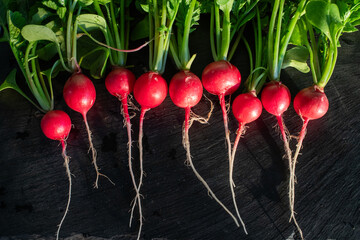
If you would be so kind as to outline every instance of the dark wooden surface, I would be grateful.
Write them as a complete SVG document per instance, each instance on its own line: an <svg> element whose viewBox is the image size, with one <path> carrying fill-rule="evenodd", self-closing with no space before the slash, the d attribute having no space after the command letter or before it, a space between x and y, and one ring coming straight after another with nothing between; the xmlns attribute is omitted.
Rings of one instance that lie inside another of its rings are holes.
<svg viewBox="0 0 360 240"><path fill-rule="evenodd" d="M146 176L142 190L145 222L142 239L290 239L297 236L294 225L288 222L289 214L287 191L288 169L286 160L282 159L283 150L275 119L264 111L259 119L250 125L239 145L236 158L234 173L238 206L249 232L247 237L241 228L237 228L230 217L210 198L191 170L184 165L185 153L181 143L181 128L185 112L174 106L168 96L163 104L147 113L144 125L144 165ZM360 32L343 36L338 62L331 80L325 90L330 102L330 109L322 119L310 122L307 134L297 168L296 205L297 218L306 239L360 239L360 159L359 155L360 105ZM13 90L0 92L0 239L52 239L66 206L68 184L59 143L45 138L40 129L41 114ZM103 80L94 80L97 91L97 101L88 114L89 123L93 133L93 140L98 153L98 161L103 173L108 175L117 185L112 185L104 178L100 178L100 189L93 189L95 173L91 164L84 125L80 115L66 107L61 95L62 87L68 75L61 78L55 78L55 108L65 110L70 116L74 126L68 140L68 153L71 157L70 167L74 175L72 200L69 212L61 231L61 236L73 239L135 239L138 225L128 228L130 202L134 196L127 165L126 132L120 112L120 103L106 91ZM191 148L194 164L221 200L233 211L231 196L228 184L228 167L222 118L217 98L206 93L215 104L215 110L208 125L194 124L190 131ZM199 53L192 70L198 75L211 60L207 34L207 22L202 20L200 28L191 35L193 52ZM293 97L301 89L312 84L311 75L299 73L293 70L285 70L282 75L282 80L290 89ZM0 76L2 80L16 64L6 45L1 43ZM133 70L138 78L147 68L147 48L141 52L129 57L129 63L136 66ZM294 136L299 132L302 123L291 106L284 116L288 128ZM241 47L232 62L240 69L244 81L248 74L247 54ZM205 115L210 105L204 98L194 109L196 113ZM134 140L137 140L139 114L132 119ZM168 81L176 71L169 60L165 77ZM233 141L238 122L229 113ZM133 147L135 167L139 167L136 142ZM18 75L18 81L23 81L22 76Z"/></svg>

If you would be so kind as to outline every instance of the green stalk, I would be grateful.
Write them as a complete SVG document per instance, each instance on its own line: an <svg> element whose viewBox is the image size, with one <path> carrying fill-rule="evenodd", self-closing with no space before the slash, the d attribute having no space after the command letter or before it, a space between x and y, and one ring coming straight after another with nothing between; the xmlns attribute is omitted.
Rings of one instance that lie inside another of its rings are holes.
<svg viewBox="0 0 360 240"><path fill-rule="evenodd" d="M130 30L130 21L126 21L126 26L125 30L126 32L124 40L123 39L124 45L124 49L128 49L129 47ZM127 60L127 55L128 54L124 53L124 64L126 64ZM126 10L126 15L129 16L129 9Z"/></svg>
<svg viewBox="0 0 360 240"><path fill-rule="evenodd" d="M182 69L182 63L180 61L176 48L176 43L173 43L176 41L172 40L175 38L171 38L170 43L170 52L177 68L180 69Z"/></svg>
<svg viewBox="0 0 360 240"><path fill-rule="evenodd" d="M125 39L125 28L127 31L127 28L125 26L125 0L120 0L120 30L121 28L120 35L120 43L121 49L125 49L125 44L126 46ZM125 60L124 62L125 57L126 53L122 53L122 61L124 66L125 62Z"/></svg>
<svg viewBox="0 0 360 240"><path fill-rule="evenodd" d="M49 91L48 93L47 87L46 85L43 77L41 71L38 59L36 59L38 58L34 59L35 63L35 73L38 77L40 81L41 85L41 88L45 95L47 100L51 103L52 102L52 98L50 98Z"/></svg>
<svg viewBox="0 0 360 240"><path fill-rule="evenodd" d="M321 79L319 80L317 85L322 88L324 88L328 82L331 76L334 69L337 58L337 48L336 43L332 42L330 45L329 56L326 63L325 67L323 71Z"/></svg>
<svg viewBox="0 0 360 240"><path fill-rule="evenodd" d="M215 1L214 7L215 19L215 26L216 44L216 51L217 53L220 54L221 48L221 38L220 21L220 16L219 7ZM215 61L219 60L220 59L215 59ZM218 54L218 57L220 56Z"/></svg>
<svg viewBox="0 0 360 240"><path fill-rule="evenodd" d="M214 60L216 61L217 59L217 53L215 48L214 31L214 7L211 8L210 23L210 42L212 55Z"/></svg>
<svg viewBox="0 0 360 240"><path fill-rule="evenodd" d="M278 19L277 23L275 40L274 44L274 48L273 67L273 71L271 74L273 75L273 79L278 81L280 78L281 65L279 62L279 54L281 35L282 15L284 7L285 0L280 0L280 6L279 10ZM279 67L280 65L280 69Z"/></svg>
<svg viewBox="0 0 360 240"><path fill-rule="evenodd" d="M278 72L280 73L282 65L286 51L288 44L297 22L300 16L303 11L307 0L301 0L295 13L289 24L287 33L286 34L283 38L284 39L282 43L282 45L280 49L279 56Z"/></svg>
<svg viewBox="0 0 360 240"><path fill-rule="evenodd" d="M32 48L33 48L34 42L30 42L25 52L24 60L24 64L26 75L27 82L32 93L38 102L41 108L46 111L50 110L50 107L47 102L43 100L38 91L37 87L36 87L32 77L32 73L30 71L28 62L29 60L29 54Z"/></svg>
<svg viewBox="0 0 360 240"><path fill-rule="evenodd" d="M43 90L43 89L39 80L38 71L37 73L36 63L35 59L37 58L36 55L36 47L37 43L35 42L31 50L32 57L30 61L30 59L27 60L31 62L32 78L34 82L40 97L41 97L42 101L47 102L51 100L48 98L47 97Z"/></svg>
<svg viewBox="0 0 360 240"><path fill-rule="evenodd" d="M269 26L268 41L268 61L269 73L270 81L275 80L273 76L274 76L274 58L275 58L274 55L275 54L274 49L274 37L275 23L278 12L279 6L279 0L275 0L273 8Z"/></svg>
<svg viewBox="0 0 360 240"><path fill-rule="evenodd" d="M117 24L115 17L114 6L113 7L113 3L111 0L110 5L110 15L112 26L113 33L115 38L116 46L117 49L123 49L121 43L118 29ZM116 61L118 65L122 66L124 65L123 58L121 52L116 52L117 57ZM124 30L123 28L122 31Z"/></svg>
<svg viewBox="0 0 360 240"><path fill-rule="evenodd" d="M72 52L71 37L74 30L72 24L73 12L75 8L77 1L78 0L74 0L74 2L73 2L70 0L69 3L70 4L69 13L67 24L66 35L66 41L67 57L68 65L71 69L73 72L75 69L73 67L71 56L72 56Z"/></svg>
<svg viewBox="0 0 360 240"><path fill-rule="evenodd" d="M153 39L154 39L156 43L156 40L154 38L154 32L153 25L154 23L153 18L151 12L152 12L151 10L150 1L148 0L149 8L149 14L148 12L149 19L149 42L150 40L149 47L149 65L151 70L153 67L153 53L155 48L154 44L155 45L152 40Z"/></svg>
<svg viewBox="0 0 360 240"><path fill-rule="evenodd" d="M74 25L73 31L72 46L72 55L71 53L72 59L72 68L75 72L76 69L78 72L81 71L77 62L77 38L78 22L76 18ZM81 5L78 10L77 16L79 16L79 15L81 11Z"/></svg>
<svg viewBox="0 0 360 240"><path fill-rule="evenodd" d="M155 68L152 70L159 71L157 72L161 71L163 65L164 51L165 40L164 33L162 33L159 38L158 45L157 54L155 64ZM161 25L159 26L166 26L166 0L162 0L162 10L161 21ZM158 32L157 28L156 31ZM166 36L166 33L165 34Z"/></svg>
<svg viewBox="0 0 360 240"><path fill-rule="evenodd" d="M153 29L154 31L154 36L155 40L154 49L153 64L150 68L151 70L155 70L156 69L157 61L157 54L159 47L159 43L161 40L160 38L158 29L160 28L159 17L157 5L157 0L153 0L154 18L154 22L155 28ZM152 2L149 0L148 0L148 2ZM150 3L149 4L150 6Z"/></svg>
<svg viewBox="0 0 360 240"><path fill-rule="evenodd" d="M227 60L228 50L229 52L230 40L230 32L231 28L230 17L230 10L224 12L223 19L222 33L221 42L221 46L220 59L223 60Z"/></svg>
<svg viewBox="0 0 360 240"><path fill-rule="evenodd" d="M228 55L227 61L231 61L232 58L238 46L243 35L243 32L245 28L245 26L243 26L240 30L236 39L235 40L235 41L232 46Z"/></svg>
<svg viewBox="0 0 360 240"><path fill-rule="evenodd" d="M105 19L104 15L98 2L98 0L94 0L94 6L95 10L97 13L99 15Z"/></svg>
<svg viewBox="0 0 360 240"><path fill-rule="evenodd" d="M243 39L244 43L249 56L250 68L250 73L252 73L254 69L253 64L253 59L252 52L250 46L248 42L244 37Z"/></svg>
<svg viewBox="0 0 360 240"><path fill-rule="evenodd" d="M306 26L308 30L310 38L311 45L313 54L313 58L314 62L313 61L315 74L316 76L316 80L321 78L321 71L319 62L318 49L317 43L315 39L314 32L312 26L309 21L305 17Z"/></svg>
<svg viewBox="0 0 360 240"><path fill-rule="evenodd" d="M193 17L193 13L195 6L196 0L192 0L189 6L189 7L185 21L184 28L182 43L181 47L179 48L181 49L180 58L182 64L182 68L185 69L190 58L189 43L189 37L191 25L192 17Z"/></svg>

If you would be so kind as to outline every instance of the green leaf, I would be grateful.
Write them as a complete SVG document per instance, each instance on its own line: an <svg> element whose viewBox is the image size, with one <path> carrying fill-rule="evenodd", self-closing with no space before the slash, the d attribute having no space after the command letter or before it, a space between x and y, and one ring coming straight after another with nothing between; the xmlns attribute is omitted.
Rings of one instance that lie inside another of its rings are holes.
<svg viewBox="0 0 360 240"><path fill-rule="evenodd" d="M166 4L167 4L167 11L168 15L167 15L170 20L173 20L176 16L176 14L178 10L177 10L179 5L181 1L179 0L168 0Z"/></svg>
<svg viewBox="0 0 360 240"><path fill-rule="evenodd" d="M336 36L339 30L343 25L340 15L339 9L337 5L328 2L320 1L310 1L306 7L306 16L310 23L314 26L321 30L328 38L336 44Z"/></svg>
<svg viewBox="0 0 360 240"><path fill-rule="evenodd" d="M10 39L10 43L16 47L20 44L22 40L21 35L21 29L26 23L26 21L22 14L18 12L13 12L9 11L8 18L9 31Z"/></svg>
<svg viewBox="0 0 360 240"><path fill-rule="evenodd" d="M147 38L149 35L149 20L148 16L145 16L145 18L136 24L134 28L132 29L130 38L132 42L140 39Z"/></svg>
<svg viewBox="0 0 360 240"><path fill-rule="evenodd" d="M111 2L111 0L98 0L97 2L101 5L105 5Z"/></svg>
<svg viewBox="0 0 360 240"><path fill-rule="evenodd" d="M66 15L67 8L65 7L61 7L57 9L57 14L60 18L61 19L65 19Z"/></svg>
<svg viewBox="0 0 360 240"><path fill-rule="evenodd" d="M0 92L6 89L12 89L16 91L23 96L28 99L28 98L24 92L20 89L16 82L16 69L13 69L6 78L4 82L0 85Z"/></svg>
<svg viewBox="0 0 360 240"><path fill-rule="evenodd" d="M47 44L44 47L37 49L36 53L38 57L42 60L46 61L50 61L57 53L57 48L55 43L52 42Z"/></svg>
<svg viewBox="0 0 360 240"><path fill-rule="evenodd" d="M308 30L307 30L302 18L298 20L297 24L296 24L290 39L289 43L298 46L302 46L308 43L307 36L308 38L307 34Z"/></svg>
<svg viewBox="0 0 360 240"><path fill-rule="evenodd" d="M107 30L107 27L106 20L102 17L98 15L92 14L82 14L77 17L77 20L80 26L87 31L91 31L99 29L104 32L108 31ZM77 30L80 32L82 32L80 28Z"/></svg>
<svg viewBox="0 0 360 240"><path fill-rule="evenodd" d="M43 3L42 4L47 7L53 10L57 10L59 7L56 1L52 0L45 0L41 2Z"/></svg>
<svg viewBox="0 0 360 240"><path fill-rule="evenodd" d="M78 0L78 4L83 7L85 7L91 5L93 2L93 0Z"/></svg>
<svg viewBox="0 0 360 240"><path fill-rule="evenodd" d="M358 31L359 30L355 27L349 22L347 22L343 30L343 32L345 32L349 33Z"/></svg>
<svg viewBox="0 0 360 240"><path fill-rule="evenodd" d="M22 28L21 33L24 38L30 42L40 41L41 40L45 40L53 42L58 43L56 35L50 28L44 26L29 24L31 25L27 25Z"/></svg>
<svg viewBox="0 0 360 240"><path fill-rule="evenodd" d="M297 46L293 48L292 48L286 52L282 66L282 69L289 68L287 67L292 67L298 70L303 73L307 73L311 70L310 69L306 62L309 56L309 52L308 52L307 48L306 48L302 46Z"/></svg>
<svg viewBox="0 0 360 240"><path fill-rule="evenodd" d="M45 9L40 7L39 8L38 6L37 11L32 17L31 23L34 24L42 24L40 23L48 17L54 15Z"/></svg>
<svg viewBox="0 0 360 240"><path fill-rule="evenodd" d="M234 1L235 0L216 0L216 3L223 12L228 12L230 13L232 9Z"/></svg>
<svg viewBox="0 0 360 240"><path fill-rule="evenodd" d="M181 32L183 32L185 24L187 24L185 22L189 13L189 9L191 0L184 0L180 3L176 19L176 24L177 28L179 28ZM191 32L195 29L191 27L199 24L198 21L200 20L200 16L201 10L200 3L197 1L196 1L194 9L191 20L190 28L191 28L190 32Z"/></svg>

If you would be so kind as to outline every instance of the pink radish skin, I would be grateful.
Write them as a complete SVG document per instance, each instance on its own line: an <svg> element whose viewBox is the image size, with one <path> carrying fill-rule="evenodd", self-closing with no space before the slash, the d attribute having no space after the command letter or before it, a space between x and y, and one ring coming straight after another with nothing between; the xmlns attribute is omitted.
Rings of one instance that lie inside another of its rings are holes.
<svg viewBox="0 0 360 240"><path fill-rule="evenodd" d="M64 165L65 165L69 183L68 192L68 199L66 209L58 227L56 235L56 239L58 240L61 227L63 223L68 212L71 200L72 183L71 174L69 166L69 158L66 152L66 140L70 132L71 128L71 121L69 116L65 112L58 110L54 110L46 113L43 117L41 121L41 128L45 136L53 140L57 140L61 142L62 148L62 156L64 160Z"/></svg>
<svg viewBox="0 0 360 240"><path fill-rule="evenodd" d="M224 60L213 62L206 66L202 73L202 82L205 89L210 93L218 96L222 110L226 141L227 141L228 154L229 162L229 171L233 168L232 163L231 156L232 152L231 148L230 135L228 127L228 118L226 108L225 100L225 96L231 94L236 91L239 87L241 82L241 76L239 70L233 65L229 62ZM237 205L236 200L234 189L234 185L233 180L229 173L229 180L234 206L238 217L247 235L247 231L245 225L239 213Z"/></svg>
<svg viewBox="0 0 360 240"><path fill-rule="evenodd" d="M186 151L187 161L186 159L187 164L191 167L196 176L203 184L212 198L215 199L234 220L239 227L239 225L236 218L224 205L216 196L206 182L201 176L196 169L192 161L190 149L189 133L190 123L190 119L191 107L195 106L201 99L203 92L203 87L200 79L194 74L188 70L182 70L174 75L170 82L169 89L169 93L170 97L175 105L181 108L185 108L185 118L183 132L183 145Z"/></svg>
<svg viewBox="0 0 360 240"><path fill-rule="evenodd" d="M137 186L134 175L132 165L132 146L131 125L130 118L128 108L128 96L133 90L136 78L134 74L129 70L123 67L114 67L112 71L108 74L105 80L105 85L110 94L116 97L121 101L122 105L122 110L123 116L126 122L127 131L128 139L128 160L129 170L133 185L137 196L139 196L137 190ZM129 227L131 227L133 215L133 211L130 217L129 223ZM140 211L140 218L142 218L142 214Z"/></svg>
<svg viewBox="0 0 360 240"><path fill-rule="evenodd" d="M291 175L295 177L295 168L297 160L304 138L306 134L306 129L308 124L310 120L318 119L324 116L328 110L329 106L328 100L322 88L315 85L302 90L295 96L294 101L294 108L297 113L303 120L303 125L300 132L299 136L296 150L293 159L292 173ZM292 196L292 208L291 217L295 220L294 212L295 192L293 192ZM295 181L293 181L293 191L295 187Z"/></svg>
<svg viewBox="0 0 360 240"><path fill-rule="evenodd" d="M139 123L139 150L140 172L140 176L138 185L136 189L137 195L134 200L131 211L131 215L133 215L133 212L136 206L136 198L137 200L140 216L140 224L138 232L138 239L140 238L143 222L142 213L141 198L140 191L143 181L143 177L144 173L143 168L143 148L142 144L143 132L143 124L145 113L152 108L159 106L165 99L167 94L167 90L168 86L165 80L158 72L151 71L141 75L135 82L134 89L134 95L135 99L141 106L140 118Z"/></svg>
<svg viewBox="0 0 360 240"><path fill-rule="evenodd" d="M158 106L163 102L166 97L167 93L167 89L168 87L166 82L162 76L156 72L151 71L141 75L136 81L134 87L134 96L136 100L141 106L141 108L145 110L147 109L154 108Z"/></svg>
<svg viewBox="0 0 360 240"><path fill-rule="evenodd" d="M228 95L233 93L239 88L241 81L241 76L239 70L233 65L230 62L223 60L219 61L213 62L206 66L202 73L202 82L205 89L210 93L214 95Z"/></svg>
<svg viewBox="0 0 360 240"><path fill-rule="evenodd" d="M82 114L88 135L89 144L91 149L92 153L93 164L95 168L97 174L96 179L94 186L96 188L98 188L98 181L100 175L106 178L113 184L114 184L107 176L99 172L99 168L98 168L96 160L97 154L92 142L91 132L88 124L87 117L87 113L91 108L95 104L96 94L95 88L92 82L88 77L81 73L73 73L73 75L69 78L65 84L63 91L63 96L68 106L73 110Z"/></svg>
<svg viewBox="0 0 360 240"><path fill-rule="evenodd" d="M110 94L114 95L116 97L120 97L122 98L130 94L133 90L135 82L136 79L134 74L129 70L125 68L121 67L115 67L107 76L105 80L105 85Z"/></svg>
<svg viewBox="0 0 360 240"><path fill-rule="evenodd" d="M203 92L203 87L200 79L196 75L191 72L187 70L184 70L179 72L174 75L170 82L169 89L169 93L170 97L175 105L181 108L190 108L196 105L201 99Z"/></svg>
<svg viewBox="0 0 360 240"><path fill-rule="evenodd" d="M53 110L44 115L44 116L41 121L41 128L45 136L50 139L55 140L61 141L65 141L65 140L69 134L71 129L71 121L69 116L65 112L58 110Z"/></svg>
<svg viewBox="0 0 360 240"><path fill-rule="evenodd" d="M290 104L291 100L291 95L289 90L285 85L280 82L275 81L271 81L273 82L268 83L264 88L261 95L261 100L264 107L266 111L267 111L271 114L276 116L277 117L282 115L288 108Z"/></svg>
<svg viewBox="0 0 360 240"><path fill-rule="evenodd" d="M294 101L294 108L297 113L304 121L318 119L324 116L328 110L329 106L328 100L323 90L316 86L312 86L302 90L295 96Z"/></svg>

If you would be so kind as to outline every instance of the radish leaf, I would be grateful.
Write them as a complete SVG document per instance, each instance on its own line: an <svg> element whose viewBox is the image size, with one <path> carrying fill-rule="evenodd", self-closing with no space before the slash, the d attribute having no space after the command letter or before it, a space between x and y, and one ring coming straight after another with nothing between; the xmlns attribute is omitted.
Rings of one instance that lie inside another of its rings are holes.
<svg viewBox="0 0 360 240"><path fill-rule="evenodd" d="M77 19L79 26L87 31L91 31L99 29L104 32L108 31L107 30L107 27L106 20L102 17L98 15L92 14L82 14L78 16ZM79 31L81 31L80 28Z"/></svg>
<svg viewBox="0 0 360 240"><path fill-rule="evenodd" d="M27 25L22 28L21 33L24 38L30 42L40 41L41 40L45 40L53 42L58 43L58 41L56 35L52 30L47 27L41 25L37 25L29 24L31 25Z"/></svg>
<svg viewBox="0 0 360 240"><path fill-rule="evenodd" d="M310 69L306 62L309 56L309 52L308 52L307 48L306 48L302 46L297 46L290 49L286 52L282 66L282 69L289 68L287 67L292 67L303 73L307 73L311 70Z"/></svg>
<svg viewBox="0 0 360 240"><path fill-rule="evenodd" d="M338 32L343 25L341 19L339 9L337 5L328 2L320 1L310 1L306 7L306 16L310 23L319 29L336 45L336 36Z"/></svg>

